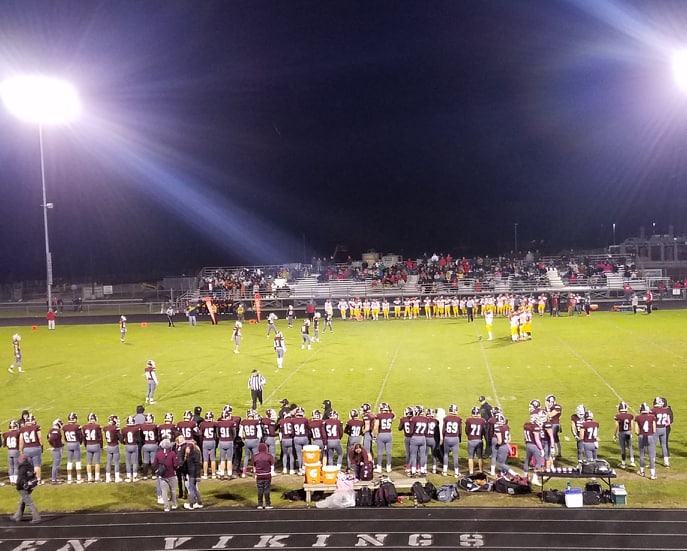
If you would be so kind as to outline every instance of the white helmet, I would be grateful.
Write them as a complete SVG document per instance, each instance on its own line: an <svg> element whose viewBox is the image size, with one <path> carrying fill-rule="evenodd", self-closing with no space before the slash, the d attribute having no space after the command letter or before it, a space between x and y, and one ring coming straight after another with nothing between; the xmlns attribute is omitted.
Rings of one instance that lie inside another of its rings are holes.
<svg viewBox="0 0 687 551"><path fill-rule="evenodd" d="M12 338L13 342L17 342L21 341L21 336L17 333L12 336Z"/></svg>
<svg viewBox="0 0 687 551"><path fill-rule="evenodd" d="M122 315L121 317L120 315L120 320L126 322L127 320L126 316Z"/></svg>
<svg viewBox="0 0 687 551"><path fill-rule="evenodd" d="M148 360L146 363L147 367L156 368L156 364L154 360Z"/></svg>

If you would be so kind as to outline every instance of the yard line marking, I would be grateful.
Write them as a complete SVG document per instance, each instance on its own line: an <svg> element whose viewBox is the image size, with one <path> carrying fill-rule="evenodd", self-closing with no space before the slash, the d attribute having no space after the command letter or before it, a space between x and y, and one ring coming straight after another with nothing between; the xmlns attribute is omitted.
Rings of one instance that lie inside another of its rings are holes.
<svg viewBox="0 0 687 551"><path fill-rule="evenodd" d="M599 322L614 328L617 333L621 331L633 336L636 341L640 339L664 353L672 355L683 361L687 359L686 357L671 349L659 345L654 341L647 338L645 333L635 331L623 326L621 326L614 322L609 322L606 318L602 318Z"/></svg>
<svg viewBox="0 0 687 551"><path fill-rule="evenodd" d="M480 349L484 360L486 369L492 390L496 406L501 407L500 401L498 397L492 370L486 353L483 340L479 340Z"/></svg>
<svg viewBox="0 0 687 551"><path fill-rule="evenodd" d="M320 349L319 348L312 351L314 353L310 355L303 361L293 370L283 380L279 385L272 390L265 400L265 402L272 400L279 390L294 376L303 368L314 360L318 353L319 353Z"/></svg>
<svg viewBox="0 0 687 551"><path fill-rule="evenodd" d="M387 368L387 370L383 379L381 385L379 392L375 400L374 407L376 411L379 404L388 379L395 365L401 345L399 343L394 352L393 358Z"/></svg>

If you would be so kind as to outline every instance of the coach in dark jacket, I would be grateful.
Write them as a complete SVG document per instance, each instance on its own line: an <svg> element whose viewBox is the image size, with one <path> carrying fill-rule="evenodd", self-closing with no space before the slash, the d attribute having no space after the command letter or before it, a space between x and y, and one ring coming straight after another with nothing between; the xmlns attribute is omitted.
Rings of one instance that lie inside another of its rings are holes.
<svg viewBox="0 0 687 551"><path fill-rule="evenodd" d="M21 454L18 458L18 464L16 488L20 495L18 507L16 513L8 518L13 521L21 522L26 507L29 508L32 514L32 523L39 523L41 520L40 514L31 496L34 486L30 483L37 484L36 475L32 464L27 455Z"/></svg>
<svg viewBox="0 0 687 551"><path fill-rule="evenodd" d="M203 507L202 501L198 487L198 483L201 478L202 470L202 465L201 452L199 446L193 441L187 441L183 447L183 452L185 468L188 478L188 503L183 504L185 509L199 509Z"/></svg>

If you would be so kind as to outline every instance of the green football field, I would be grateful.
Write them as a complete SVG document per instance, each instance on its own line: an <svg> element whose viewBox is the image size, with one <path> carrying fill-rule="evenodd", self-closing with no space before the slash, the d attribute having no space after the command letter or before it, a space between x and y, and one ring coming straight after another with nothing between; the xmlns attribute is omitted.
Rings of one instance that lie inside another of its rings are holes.
<svg viewBox="0 0 687 551"><path fill-rule="evenodd" d="M1 327L0 342L6 343L6 368L12 361L11 335L18 331L22 337L24 374L3 372L5 394L0 404L0 420L4 429L25 407L35 414L45 436L54 418L64 419L74 410L83 424L92 410L104 425L111 413L123 420L144 400L146 387L143 372L146 360L155 359L159 381L155 404L147 407L159 423L169 411L180 421L183 411L197 405L218 415L226 403L243 415L251 403L247 382L251 369L259 369L267 379L264 407L277 408L282 397L305 407L308 414L329 398L342 419L364 402L389 402L399 417L407 404L444 409L453 402L465 418L482 393L492 405L500 405L509 419L515 442L522 448L522 426L528 417L528 402L554 393L563 407L563 466L576 464L576 454L567 419L579 403L592 410L601 426L599 455L616 467L620 455L612 439L617 402L624 399L635 414L640 403L664 395L675 411L676 421L671 434L671 469L664 469L659 451L656 482L645 479L630 471L619 471L618 482L626 485L632 506L682 507L680 486L685 477L685 430L681 415L687 391L683 370L687 364L687 342L683 336L687 312L660 310L651 315L603 312L570 318L534 317L532 341L511 343L506 319L495 319L493 341L487 341L483 319L470 324L463 319L402 320L354 322L334 319L334 333L325 332L310 350L301 350L299 320L291 330L279 319L288 347L283 369L277 369L271 338L266 338L267 324L244 324L240 354L233 354L232 322L225 321L214 327L205 321L194 328L180 320L173 329L165 323L130 324L125 344L120 343L117 319L110 325L64 325L58 320L57 330ZM141 483L134 485L41 486L39 499L47 510L99 510L154 507L154 490ZM254 491L252 482L240 479L232 482L204 481L201 490L225 505L248 503ZM14 506L17 494L8 486L0 490L0 507L8 512ZM394 444L394 466L400 476L404 466L402 440L397 431ZM278 490L298 488L298 477L276 477L274 485ZM478 504L471 495L470 505L492 505L494 497L481 496ZM6 455L0 453L0 472L6 481ZM43 470L49 475L50 455L46 447ZM522 458L511 460L513 468L522 469ZM466 467L464 443L460 466Z"/></svg>

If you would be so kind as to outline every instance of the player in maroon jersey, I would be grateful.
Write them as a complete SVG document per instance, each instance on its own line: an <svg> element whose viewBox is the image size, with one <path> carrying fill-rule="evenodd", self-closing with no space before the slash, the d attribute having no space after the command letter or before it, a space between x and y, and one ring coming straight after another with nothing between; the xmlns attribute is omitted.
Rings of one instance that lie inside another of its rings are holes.
<svg viewBox="0 0 687 551"><path fill-rule="evenodd" d="M53 484L59 484L59 470L62 458L64 447L62 436L62 431L63 423L61 419L55 419L50 430L48 432L47 439L49 444L52 457L51 482Z"/></svg>
<svg viewBox="0 0 687 551"><path fill-rule="evenodd" d="M81 484L82 480L81 473L81 445L83 442L83 434L80 426L78 423L78 415L74 412L70 412L67 418L67 422L63 427L64 439L66 443L67 459L67 483L71 484L73 480L72 475L72 466L75 467L76 480L77 484Z"/></svg>
<svg viewBox="0 0 687 551"><path fill-rule="evenodd" d="M375 420L375 416L372 410L371 404L367 403L363 403L360 409L362 416L363 425L362 432L362 440L363 446L368 452L372 452L373 433Z"/></svg>
<svg viewBox="0 0 687 551"><path fill-rule="evenodd" d="M453 456L454 476L459 478L459 446L461 441L462 427L462 419L458 414L458 407L455 403L448 406L448 413L443 420L441 430L441 438L440 443L443 447L443 463L442 476L448 476L449 453Z"/></svg>
<svg viewBox="0 0 687 551"><path fill-rule="evenodd" d="M311 444L317 446L324 451L326 447L325 442L326 442L321 410L316 409L312 411L311 419L307 420L308 429L311 439Z"/></svg>
<svg viewBox="0 0 687 551"><path fill-rule="evenodd" d="M186 410L183 415L183 420L177 424L177 430L178 434L182 435L187 442L193 440L197 441L199 433L198 430L198 425L193 419L193 415L190 410Z"/></svg>
<svg viewBox="0 0 687 551"><path fill-rule="evenodd" d="M571 415L570 421L571 423L571 430L576 442L578 461L582 461L584 458L584 452L583 441L579 438L580 430L584 421L584 415L586 410L584 406L581 404L576 407L575 413Z"/></svg>
<svg viewBox="0 0 687 551"><path fill-rule="evenodd" d="M9 483L15 484L17 479L18 459L20 454L19 449L19 432L20 428L18 422L15 420L11 420L8 425L8 430L4 432L2 436L3 440L3 444L7 450Z"/></svg>
<svg viewBox="0 0 687 551"><path fill-rule="evenodd" d="M297 407L295 411L295 416L293 419L293 423L294 435L293 442L298 468L298 472L301 476L305 474L305 468L303 464L303 447L310 443L310 435L308 427L308 421L305 417L305 412L303 407Z"/></svg>
<svg viewBox="0 0 687 551"><path fill-rule="evenodd" d="M343 425L336 410L331 410L329 414L329 418L323 421L323 425L326 443L327 453L327 465L334 465L335 455L336 453L336 464L341 470L343 459L343 450L341 440L343 433Z"/></svg>
<svg viewBox="0 0 687 551"><path fill-rule="evenodd" d="M656 397L653 402L653 406L651 412L656 418L656 435L657 445L660 444L663 457L663 461L664 467L668 468L670 465L670 461L668 447L668 438L667 431L671 424L673 415L671 409L667 407L663 398L661 397Z"/></svg>
<svg viewBox="0 0 687 551"><path fill-rule="evenodd" d="M120 462L121 454L120 450L121 436L119 425L119 417L113 414L108 417L108 424L103 427L103 437L106 455L106 465L105 482L109 484L112 480L112 471L114 471L114 482L117 483L121 482L120 469Z"/></svg>
<svg viewBox="0 0 687 551"><path fill-rule="evenodd" d="M140 429L141 425L137 425L134 416L127 416L126 425L121 431L122 438L124 445L125 465L126 475L125 482L138 481L138 444L140 436Z"/></svg>
<svg viewBox="0 0 687 551"><path fill-rule="evenodd" d="M201 440L201 447L203 462L203 472L202 479L208 479L208 472L215 480L217 477L217 464L216 460L217 432L216 424L214 420L214 414L211 410L205 413L204 420L199 424L199 428Z"/></svg>
<svg viewBox="0 0 687 551"><path fill-rule="evenodd" d="M218 440L219 458L219 462L217 476L222 477L227 479L233 477L233 467L234 441L238 433L238 425L232 415L232 411L225 408L222 413L221 418L217 421L216 428Z"/></svg>
<svg viewBox="0 0 687 551"><path fill-rule="evenodd" d="M376 438L377 450L376 448L377 458L377 463L376 472L381 473L383 460L386 456L386 472L390 473L392 469L392 449L393 435L392 431L395 414L387 402L382 402L379 406L379 412L376 417L374 423L373 434Z"/></svg>
<svg viewBox="0 0 687 551"><path fill-rule="evenodd" d="M407 406L404 410L404 415L399 420L397 430L402 431L404 436L405 460L405 471L406 475L410 476L410 439L412 435L410 431L410 424L414 411L411 406Z"/></svg>
<svg viewBox="0 0 687 551"><path fill-rule="evenodd" d="M465 432L467 439L468 472L470 475L474 474L474 459L477 458L478 462L478 471L483 472L483 461L484 443L486 428L486 420L481 417L479 407L476 406L471 409L471 416L465 420Z"/></svg>
<svg viewBox="0 0 687 551"><path fill-rule="evenodd" d="M437 410L430 408L425 408L425 415L428 420L426 435L426 450L428 455L432 460L432 471L435 475L437 471L437 453L443 462L443 451L439 450L438 448L441 437L441 426L437 418Z"/></svg>
<svg viewBox="0 0 687 551"><path fill-rule="evenodd" d="M143 443L142 448L142 460L141 473L144 480L149 477L155 478L152 465L159 447L158 427L155 423L154 415L149 413L145 417L145 423L139 425Z"/></svg>
<svg viewBox="0 0 687 551"><path fill-rule="evenodd" d="M36 474L36 478L41 482L41 469L42 461L43 441L41 428L37 423L34 415L30 414L26 424L20 428L19 441L20 456L22 452L28 457L33 467Z"/></svg>
<svg viewBox="0 0 687 551"><path fill-rule="evenodd" d="M645 455L648 454L650 467L650 479L656 480L655 462L656 456L656 441L655 437L656 429L656 418L652 413L647 403L642 403L639 409L639 413L634 420L634 431L638 438L639 460L640 467L639 472L639 476L645 476Z"/></svg>
<svg viewBox="0 0 687 551"><path fill-rule="evenodd" d="M262 436L260 421L256 409L247 409L246 419L242 420L240 425L239 434L243 440L244 444L244 456L243 465L240 477L245 478L248 468L248 461L254 457L258 453L258 449Z"/></svg>
<svg viewBox="0 0 687 551"><path fill-rule="evenodd" d="M502 413L495 414L494 433L494 439L495 459L500 475L510 474L511 475L517 474L507 466L507 460L509 453L509 447L511 440L511 435L510 428L506 419Z"/></svg>
<svg viewBox="0 0 687 551"><path fill-rule="evenodd" d="M92 412L88 414L88 423L82 427L87 459L86 469L88 482L100 482L100 458L102 450L103 440L102 429L98 422L96 414Z"/></svg>
<svg viewBox="0 0 687 551"><path fill-rule="evenodd" d="M164 417L164 422L158 426L158 435L160 443L163 439L168 439L172 442L175 442L178 435L177 427L174 421L174 416L171 412L167 412Z"/></svg>
<svg viewBox="0 0 687 551"><path fill-rule="evenodd" d="M279 422L278 420L280 442L281 446L283 463L283 474L296 474L295 467L295 459L293 445L294 432L293 421L289 410Z"/></svg>
<svg viewBox="0 0 687 551"><path fill-rule="evenodd" d="M344 428L344 434L348 435L346 453L347 457L350 450L355 444L362 443L362 431L364 423L359 417L359 411L356 409L352 409L349 413L349 419Z"/></svg>
<svg viewBox="0 0 687 551"><path fill-rule="evenodd" d="M421 406L416 406L413 416L410 421L410 476L413 477L417 475L424 476L426 472L427 455L426 442L427 429L429 421L428 417L424 413L424 408Z"/></svg>
<svg viewBox="0 0 687 551"><path fill-rule="evenodd" d="M540 484L535 471L543 469L544 457L544 451L541 439L540 429L538 425L538 413L531 413L529 421L523 425L523 434L525 445L525 457L523 469L526 477L528 477L530 466L533 462L535 470L531 479L531 484Z"/></svg>
<svg viewBox="0 0 687 551"><path fill-rule="evenodd" d="M634 416L628 412L628 405L623 401L617 405L618 413L614 416L615 426L613 440L618 441L621 455L621 468L626 468L626 460L629 454L630 466L635 467L634 452L632 442L633 421Z"/></svg>
<svg viewBox="0 0 687 551"><path fill-rule="evenodd" d="M555 447L555 457L562 457L560 438L561 426L560 421L562 413L562 406L557 403L555 395L550 394L546 397L545 404L545 410L552 428Z"/></svg>

